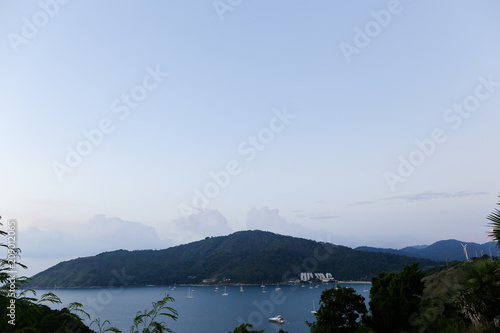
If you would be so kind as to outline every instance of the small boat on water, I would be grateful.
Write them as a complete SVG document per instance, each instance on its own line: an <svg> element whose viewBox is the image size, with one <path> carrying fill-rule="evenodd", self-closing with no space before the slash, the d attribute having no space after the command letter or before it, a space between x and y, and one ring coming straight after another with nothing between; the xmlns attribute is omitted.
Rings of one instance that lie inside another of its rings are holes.
<svg viewBox="0 0 500 333"><path fill-rule="evenodd" d="M244 290L242 285L240 285L240 292L244 292Z"/></svg>
<svg viewBox="0 0 500 333"><path fill-rule="evenodd" d="M282 324L286 323L285 322L284 318L280 315L276 315L278 316L268 318L270 322Z"/></svg>
<svg viewBox="0 0 500 333"><path fill-rule="evenodd" d="M279 284L277 284L275 290L276 291L280 291L281 289L279 286Z"/></svg>
<svg viewBox="0 0 500 333"><path fill-rule="evenodd" d="M226 290L226 285L224 288L224 294L223 292L222 296L228 296L228 294Z"/></svg>
<svg viewBox="0 0 500 333"><path fill-rule="evenodd" d="M190 287L188 289L188 296L187 294L186 298L191 299L195 298L193 294L192 295L192 291ZM194 289L193 290L194 292Z"/></svg>
<svg viewBox="0 0 500 333"><path fill-rule="evenodd" d="M314 301L313 299L313 310L311 312L312 314L316 314L318 312L315 310L315 306Z"/></svg>

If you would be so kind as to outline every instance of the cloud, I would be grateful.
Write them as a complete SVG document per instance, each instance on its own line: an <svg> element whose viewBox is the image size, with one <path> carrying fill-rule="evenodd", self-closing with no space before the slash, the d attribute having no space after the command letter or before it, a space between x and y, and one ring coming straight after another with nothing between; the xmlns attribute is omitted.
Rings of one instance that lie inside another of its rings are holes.
<svg viewBox="0 0 500 333"><path fill-rule="evenodd" d="M394 196L385 199L388 200L402 200L408 202L421 201L426 200L441 199L456 198L473 196L484 195L489 194L485 192L479 192L463 191L451 193L449 192L438 192L428 191L412 195Z"/></svg>
<svg viewBox="0 0 500 333"><path fill-rule="evenodd" d="M247 220L246 225L247 229L256 229L274 232L280 234L304 238L317 239L326 235L322 232L309 229L297 223L289 222L283 217L279 215L279 209L270 209L266 207L261 208L251 207L247 215Z"/></svg>
<svg viewBox="0 0 500 333"><path fill-rule="evenodd" d="M355 203L349 204L349 206L353 206L373 204L379 202L392 202L403 201L408 203L413 202L431 200L442 199L457 198L473 196L486 195L489 193L485 192L474 192L470 191L448 192L441 192L427 191L423 192L409 195L404 195L388 197L367 201L359 201Z"/></svg>
<svg viewBox="0 0 500 333"><path fill-rule="evenodd" d="M295 237L304 238L341 245L353 243L359 244L359 238L355 235L337 232L333 233L324 229L314 230L308 228L300 224L287 221L284 217L280 216L278 209L270 209L266 207L261 208L251 207L247 215L246 229L257 229ZM335 216L322 216L318 215L317 218L325 217L326 218L332 218Z"/></svg>
<svg viewBox="0 0 500 333"><path fill-rule="evenodd" d="M303 214L295 214L295 216L300 218L315 219L323 220L328 219L338 218L340 216L327 214L326 213L320 214L316 214L308 213L310 214L305 214L301 213Z"/></svg>
<svg viewBox="0 0 500 333"><path fill-rule="evenodd" d="M217 210L207 209L199 210L194 214L172 220L172 221L176 228L174 235L174 239L181 239L186 242L197 240L209 236L219 236L228 235L234 231L229 226L226 218Z"/></svg>
<svg viewBox="0 0 500 333"><path fill-rule="evenodd" d="M351 206L366 205L375 203L379 200L373 200L371 201L359 201L355 203L350 204L347 206Z"/></svg>
<svg viewBox="0 0 500 333"><path fill-rule="evenodd" d="M47 258L52 257L85 256L94 255L102 252L120 249L132 250L147 249L160 249L167 248L175 244L173 241L168 239L161 239L153 227L136 222L126 221L116 217L107 217L104 215L96 215L84 223L77 226L77 230L73 233L61 231L57 229L43 230L33 226L19 236L19 242L18 246L21 248L23 256L32 257L40 257Z"/></svg>

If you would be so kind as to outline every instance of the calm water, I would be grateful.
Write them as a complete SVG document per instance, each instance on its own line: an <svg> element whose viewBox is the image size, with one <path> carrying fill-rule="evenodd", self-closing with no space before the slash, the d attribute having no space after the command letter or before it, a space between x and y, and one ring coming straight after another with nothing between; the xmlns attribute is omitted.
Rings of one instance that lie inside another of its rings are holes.
<svg viewBox="0 0 500 333"><path fill-rule="evenodd" d="M214 291L215 287L191 287L194 298L187 298L189 289L185 286L173 288L169 287L149 287L105 289L64 289L50 290L59 296L64 304L52 305L51 308L62 308L72 302L80 302L93 319L99 317L101 321L109 320L111 324L125 332L129 332L132 321L137 311L152 310L152 302L160 300L166 293L175 298L175 302L169 304L179 312L179 319L175 321L167 319L168 326L176 333L227 333L243 322L252 323L254 328L265 329L265 333L275 333L281 328L292 333L305 333L310 331L305 321L314 321L314 315L310 313L314 305L317 310L319 300L322 290L333 287L333 284L320 285L316 288L293 286L282 286L280 291L275 290L276 286L266 286L266 293L262 292L263 288L259 286L244 286L244 292L240 292L240 287L232 286L227 287L228 296L222 296L225 288L220 286L218 292ZM342 283L341 286L352 287L368 300L368 294L369 284ZM280 325L268 322L268 317L282 315L288 323ZM38 297L49 290L36 290ZM96 329L95 324L91 328Z"/></svg>

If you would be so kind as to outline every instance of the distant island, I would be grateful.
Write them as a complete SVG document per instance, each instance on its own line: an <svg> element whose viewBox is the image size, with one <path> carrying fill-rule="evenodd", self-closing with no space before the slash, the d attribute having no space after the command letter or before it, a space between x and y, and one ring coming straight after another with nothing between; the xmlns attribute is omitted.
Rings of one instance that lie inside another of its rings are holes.
<svg viewBox="0 0 500 333"><path fill-rule="evenodd" d="M387 272L400 271L405 265L419 261L422 268L439 266L438 262L432 260L380 252L371 252L355 250L348 247L261 231L255 230L236 232L228 236L214 237L162 250L148 250L132 251L120 250L102 253L96 256L79 258L63 262L33 276L28 287L38 288L112 287L158 285L216 283L235 284L285 283L300 280L302 273L311 273L310 279L326 278L328 272L337 280L369 280L379 272Z"/></svg>

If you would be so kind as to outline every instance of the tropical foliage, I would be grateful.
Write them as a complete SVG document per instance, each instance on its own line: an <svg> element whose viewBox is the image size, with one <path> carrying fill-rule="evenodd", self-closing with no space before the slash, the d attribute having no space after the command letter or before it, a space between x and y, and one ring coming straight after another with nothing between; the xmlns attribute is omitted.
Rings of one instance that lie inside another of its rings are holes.
<svg viewBox="0 0 500 333"><path fill-rule="evenodd" d="M60 310L54 310L43 304L44 301L60 305L61 301L55 294L50 292L42 295L38 300L36 296L36 291L32 289L21 289L28 280L26 277L18 277L11 272L17 271L17 267L27 268L16 260L22 250L9 244L0 243L0 247L7 248L8 258L0 258L0 332L17 332L22 333L26 332L43 333L81 333L94 332L83 323L81 316L91 319L87 312L82 310L82 304L75 302ZM153 303L153 309L149 311L137 312L130 330L131 333L162 333L167 332L174 333L167 326L166 321L160 320L162 316L175 320L179 317L177 311L171 307L167 306L167 302L174 302L173 298L168 295L161 300ZM99 333L111 332L122 333L116 328L111 326L108 320L101 322L100 317L91 322L90 326L96 325ZM0 236L8 236L7 232L0 230ZM9 224L16 222L12 219ZM29 298L27 294L33 294Z"/></svg>
<svg viewBox="0 0 500 333"><path fill-rule="evenodd" d="M54 310L43 304L45 302L57 304L62 302L55 294L49 292L36 299L36 291L31 289L21 289L28 280L25 276L17 276L18 268L26 268L26 266L16 261L22 250L14 246L12 242L7 243L0 243L0 247L7 248L7 254L6 259L0 257L0 332L29 332L48 333L71 332L82 332L80 333L92 332L83 322L78 314L88 315L81 309L82 305L79 303L72 303L66 308L59 310ZM9 220L8 225L8 231L15 230L16 220ZM0 236L8 236L8 232L0 230Z"/></svg>
<svg viewBox="0 0 500 333"><path fill-rule="evenodd" d="M265 331L263 330L253 330L253 326L252 324L244 323L234 329L232 333L262 333ZM232 332L227 332L230 333Z"/></svg>
<svg viewBox="0 0 500 333"><path fill-rule="evenodd" d="M356 293L353 288L339 287L335 287L330 289L325 289L322 293L320 299L320 307L315 315L316 321L312 323L306 322L310 329L311 333L330 333L343 332L341 333L355 332L361 324L360 318L366 314L367 310L364 297Z"/></svg>
<svg viewBox="0 0 500 333"><path fill-rule="evenodd" d="M497 242L497 246L500 247L500 210L498 209L494 209L494 210L491 214L487 216L487 219L491 221L490 222L489 226L491 226L492 230L491 229L490 236ZM498 205L500 205L500 201L499 200Z"/></svg>
<svg viewBox="0 0 500 333"><path fill-rule="evenodd" d="M457 305L459 310L475 327L482 327L493 326L500 327L500 261L484 258L474 262L469 262L465 263L464 268L463 282L458 287L456 298Z"/></svg>
<svg viewBox="0 0 500 333"><path fill-rule="evenodd" d="M129 333L160 333L167 332L174 333L169 327L168 329L166 322L162 321L158 321L160 316L164 316L172 319L177 321L178 315L176 310L171 307L167 306L167 303L176 300L168 295L161 300L157 302L153 302L153 309L149 311L145 310L142 314L139 310L136 315Z"/></svg>
<svg viewBox="0 0 500 333"><path fill-rule="evenodd" d="M415 322L422 332L500 332L500 259L485 255L480 258L476 258L460 264L461 269L457 271L454 267L447 268L441 279L441 286L436 286L437 277L429 279L434 294L422 302L423 307ZM486 218L492 223L488 224L491 228L490 235L499 245L500 227L500 211L496 209ZM436 272L435 276L439 276L442 272Z"/></svg>
<svg viewBox="0 0 500 333"><path fill-rule="evenodd" d="M370 292L370 302L369 302L371 314L367 319L367 325L372 328L377 332L394 332L409 331L413 329L412 320L413 316L418 313L424 288L424 284L422 280L424 274L420 271L418 262L405 267L400 273L381 273L376 277L372 278L372 286Z"/></svg>

